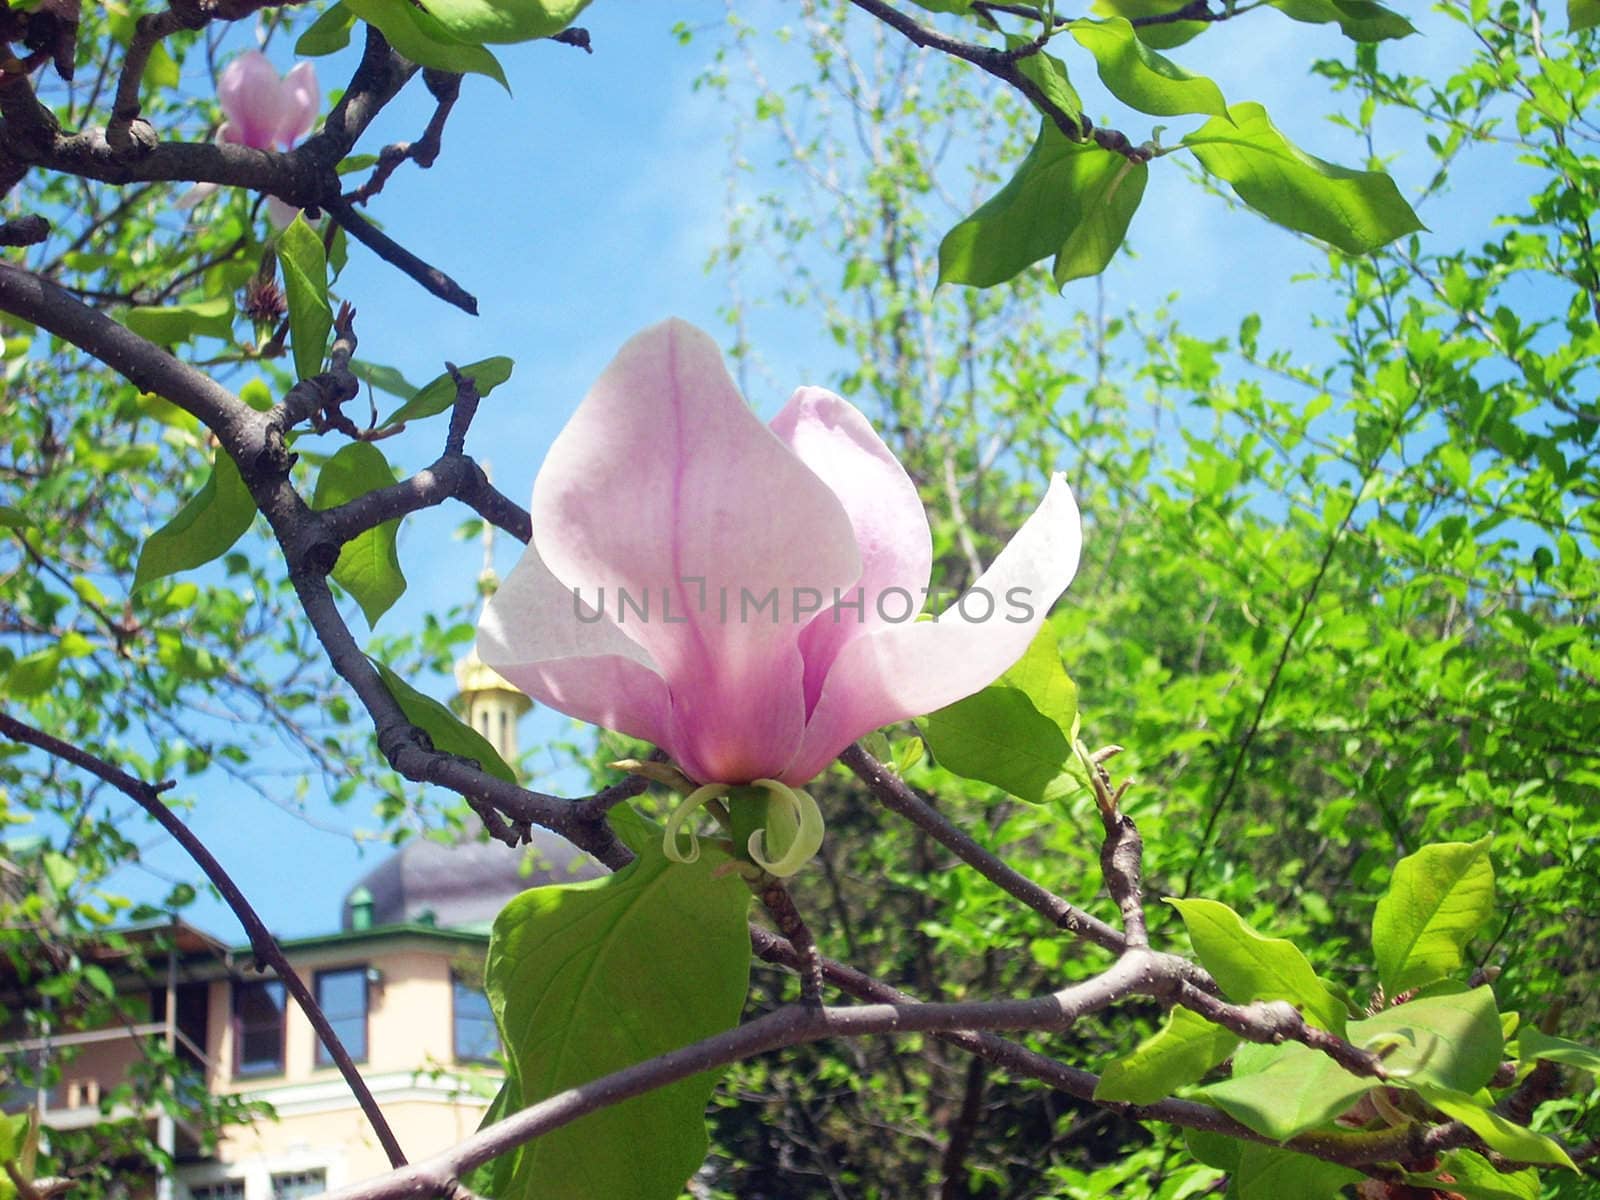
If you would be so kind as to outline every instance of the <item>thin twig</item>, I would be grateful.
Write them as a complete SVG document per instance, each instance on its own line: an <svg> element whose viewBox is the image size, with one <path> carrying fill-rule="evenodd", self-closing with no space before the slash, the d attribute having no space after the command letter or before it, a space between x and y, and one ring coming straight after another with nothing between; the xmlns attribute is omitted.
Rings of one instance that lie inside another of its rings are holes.
<svg viewBox="0 0 1600 1200"><path fill-rule="evenodd" d="M323 207L333 219L353 237L380 257L416 281L432 294L474 316L478 314L477 300L449 276L426 262L375 227L362 216L344 198L323 203Z"/></svg>

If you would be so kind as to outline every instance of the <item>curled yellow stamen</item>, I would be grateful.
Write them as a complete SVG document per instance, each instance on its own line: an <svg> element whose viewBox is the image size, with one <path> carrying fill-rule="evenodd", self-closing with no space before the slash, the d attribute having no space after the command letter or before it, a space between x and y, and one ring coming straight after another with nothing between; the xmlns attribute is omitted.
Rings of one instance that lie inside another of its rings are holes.
<svg viewBox="0 0 1600 1200"><path fill-rule="evenodd" d="M807 792L791 788L775 780L759 779L750 785L767 791L776 803L768 803L764 828L750 835L746 849L752 861L768 873L779 878L791 877L814 856L822 843L825 827L821 809Z"/></svg>
<svg viewBox="0 0 1600 1200"><path fill-rule="evenodd" d="M725 784L708 784L693 790L673 812L666 822L663 841L663 854L668 860L679 863L692 863L698 860L700 852L698 838L692 828L685 828L687 820L708 803L727 795L730 786ZM683 850L679 844L679 833L687 834L688 848Z"/></svg>

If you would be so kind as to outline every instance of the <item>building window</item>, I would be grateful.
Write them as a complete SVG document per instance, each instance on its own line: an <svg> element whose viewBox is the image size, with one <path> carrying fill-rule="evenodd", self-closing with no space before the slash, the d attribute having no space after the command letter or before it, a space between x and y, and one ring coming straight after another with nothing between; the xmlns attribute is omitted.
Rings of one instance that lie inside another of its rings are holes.
<svg viewBox="0 0 1600 1200"><path fill-rule="evenodd" d="M364 966L317 972L315 979L315 999L354 1062L363 1062L367 1059L368 1023L368 969ZM315 1062L319 1066L330 1066L334 1063L326 1047L318 1041Z"/></svg>
<svg viewBox="0 0 1600 1200"><path fill-rule="evenodd" d="M492 1062L500 1047L498 1033L488 999L482 990L452 973L454 1045L455 1059L459 1062Z"/></svg>
<svg viewBox="0 0 1600 1200"><path fill-rule="evenodd" d="M284 1066L285 989L281 981L272 980L255 982L235 982L233 992L233 1013L235 1048L235 1074L239 1076L265 1075L283 1073Z"/></svg>
<svg viewBox="0 0 1600 1200"><path fill-rule="evenodd" d="M271 1200L301 1200L301 1198L319 1195L327 1190L325 1169L317 1169L292 1172L274 1173L271 1177Z"/></svg>
<svg viewBox="0 0 1600 1200"><path fill-rule="evenodd" d="M245 1184L242 1178L209 1183L189 1185L188 1190L191 1200L245 1200Z"/></svg>

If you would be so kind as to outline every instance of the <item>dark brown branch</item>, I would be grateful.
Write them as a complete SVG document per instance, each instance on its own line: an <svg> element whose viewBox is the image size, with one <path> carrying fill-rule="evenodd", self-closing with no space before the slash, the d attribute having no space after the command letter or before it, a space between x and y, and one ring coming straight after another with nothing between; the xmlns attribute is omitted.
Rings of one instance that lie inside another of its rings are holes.
<svg viewBox="0 0 1600 1200"><path fill-rule="evenodd" d="M37 244L45 240L49 235L51 227L48 220L36 214L28 214L0 223L0 245L23 247Z"/></svg>
<svg viewBox="0 0 1600 1200"><path fill-rule="evenodd" d="M407 160L414 161L422 169L430 169L440 152L444 126L459 96L461 75L427 68L424 72L424 82L436 101L436 108L421 137L414 142L389 144L380 151L377 164L367 182L343 197L347 202L364 204L381 191L394 171Z"/></svg>
<svg viewBox="0 0 1600 1200"><path fill-rule="evenodd" d="M794 947L799 958L798 972L801 984L801 999L807 1003L820 1003L823 978L823 960L814 937L795 904L792 896L780 880L766 875L755 890L758 898L774 922L780 934Z"/></svg>
<svg viewBox="0 0 1600 1200"><path fill-rule="evenodd" d="M0 733L87 771L131 798L190 855L221 895L242 925L257 961L271 968L301 1007L371 1125L392 1165L399 1167L407 1160L365 1081L312 994L241 891L204 844L163 802L160 795L174 785L170 782L152 785L125 773L112 764L80 748L0 713Z"/></svg>
<svg viewBox="0 0 1600 1200"><path fill-rule="evenodd" d="M966 1157L973 1143L982 1113L982 1104L987 1076L987 1061L976 1054L969 1060L962 1093L962 1100L950 1130L940 1167L941 1180L940 1200L964 1200L972 1194L967 1185Z"/></svg>
<svg viewBox="0 0 1600 1200"><path fill-rule="evenodd" d="M337 199L321 205L332 218L352 236L379 256L421 284L427 291L472 315L478 315L477 300L450 277L400 245L366 220L345 200Z"/></svg>

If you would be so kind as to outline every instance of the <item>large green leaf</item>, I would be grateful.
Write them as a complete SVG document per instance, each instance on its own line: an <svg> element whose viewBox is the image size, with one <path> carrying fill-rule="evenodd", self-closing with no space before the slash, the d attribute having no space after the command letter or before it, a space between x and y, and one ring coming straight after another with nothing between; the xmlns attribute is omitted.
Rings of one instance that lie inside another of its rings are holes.
<svg viewBox="0 0 1600 1200"><path fill-rule="evenodd" d="M1600 0L1567 0L1567 19L1569 33L1576 33L1600 25Z"/></svg>
<svg viewBox="0 0 1600 1200"><path fill-rule="evenodd" d="M1481 1155L1471 1150L1455 1150L1442 1155L1436 1170L1426 1173L1407 1173L1405 1181L1419 1187L1459 1194L1473 1200L1538 1200L1541 1189L1538 1173L1531 1168L1513 1172L1502 1172Z"/></svg>
<svg viewBox="0 0 1600 1200"><path fill-rule="evenodd" d="M994 196L947 234L940 245L940 281L987 287L1009 280L1034 262L1055 255L1053 274L1058 285L1102 271L1120 244L1143 195L1149 168L1090 143L1073 143L1051 122L1045 121L1036 142L1010 181Z"/></svg>
<svg viewBox="0 0 1600 1200"><path fill-rule="evenodd" d="M455 382L448 373L443 373L418 389L397 409L385 419L381 427L386 428L409 421L421 419L445 411L453 405L457 392ZM461 374L472 378L481 399L509 379L514 369L514 360L503 356L493 356L458 368Z"/></svg>
<svg viewBox="0 0 1600 1200"><path fill-rule="evenodd" d="M448 36L467 44L480 45L484 43L517 43L551 36L567 28L590 0L418 0L425 11L432 15Z"/></svg>
<svg viewBox="0 0 1600 1200"><path fill-rule="evenodd" d="M355 598L370 626L405 592L406 583L399 564L396 542L399 521L395 518L363 532L342 547L331 576ZM370 442L353 442L343 447L320 468L312 500L313 509L332 508L394 482L394 474L382 452Z"/></svg>
<svg viewBox="0 0 1600 1200"><path fill-rule="evenodd" d="M316 57L335 53L349 44L357 14L345 3L335 3L319 16L300 36L294 47L295 55L303 57Z"/></svg>
<svg viewBox="0 0 1600 1200"><path fill-rule="evenodd" d="M1349 254L1365 254L1423 226L1388 175L1342 168L1302 152L1277 130L1261 105L1252 102L1233 105L1227 111L1233 121L1216 117L1182 139L1208 172L1228 182L1245 203L1278 224L1314 236Z"/></svg>
<svg viewBox="0 0 1600 1200"><path fill-rule="evenodd" d="M1128 1054L1106 1068L1094 1092L1096 1101L1125 1101L1137 1104L1149 1104L1173 1094L1177 1088L1197 1081L1209 1070L1225 1059L1240 1044L1237 1036L1180 1006L1171 1010L1163 1027Z"/></svg>
<svg viewBox="0 0 1600 1200"><path fill-rule="evenodd" d="M695 864L668 863L661 850L661 833L624 807L612 815L613 826L639 857L615 875L585 883L535 888L513 899L496 920L486 968L486 986L507 1050L516 1108L735 1026L748 988L750 952L746 919L750 895L721 852L708 846ZM675 1200L706 1154L705 1107L718 1074L710 1071L597 1112L523 1146L498 1165L495 1200Z"/></svg>
<svg viewBox="0 0 1600 1200"><path fill-rule="evenodd" d="M448 707L416 689L378 660L371 659L389 691L410 722L427 733L435 749L476 761L485 772L507 782L515 783L517 779L514 771L483 736L456 716Z"/></svg>
<svg viewBox="0 0 1600 1200"><path fill-rule="evenodd" d="M1384 1051L1384 1064L1397 1079L1425 1082L1469 1093L1487 1084L1499 1067L1504 1047L1500 1021L1492 990L1486 986L1471 990L1424 997L1349 1024L1345 1037L1354 1044Z"/></svg>
<svg viewBox="0 0 1600 1200"><path fill-rule="evenodd" d="M1075 117L1080 117L1083 109L1081 98L1071 83L1064 63L1046 51L1039 50L1017 60L1018 69L1038 86L1048 100L1059 109ZM1030 44L1031 39L1010 33L1006 38L1008 50L1016 51Z"/></svg>
<svg viewBox="0 0 1600 1200"><path fill-rule="evenodd" d="M227 341L231 337L235 309L232 297L223 296L191 303L165 306L138 306L128 309L124 316L126 326L139 335L164 346L172 346L203 335Z"/></svg>
<svg viewBox="0 0 1600 1200"><path fill-rule="evenodd" d="M1489 1148L1499 1152L1515 1162L1564 1166L1577 1170L1566 1151L1553 1139L1510 1121L1493 1110L1492 1103L1486 1093L1471 1094L1418 1082L1414 1088L1427 1102L1446 1116L1460 1121L1475 1132Z"/></svg>
<svg viewBox="0 0 1600 1200"><path fill-rule="evenodd" d="M321 372L333 321L328 295L327 261L322 241L306 222L303 213L297 213L293 221L279 236L278 247L288 309L289 335L297 376L306 379Z"/></svg>
<svg viewBox="0 0 1600 1200"><path fill-rule="evenodd" d="M1230 1195L1242 1200L1285 1200L1286 1196L1299 1200L1336 1200L1348 1185L1361 1181L1365 1177L1352 1169L1291 1151L1250 1143L1242 1146L1239 1165L1233 1176Z"/></svg>
<svg viewBox="0 0 1600 1200"><path fill-rule="evenodd" d="M1234 1077L1205 1087L1202 1095L1245 1125L1279 1142L1308 1130L1325 1126L1345 1111L1376 1082L1349 1074L1324 1054L1298 1043L1287 1043L1281 1046L1241 1045L1234 1057Z"/></svg>
<svg viewBox="0 0 1600 1200"><path fill-rule="evenodd" d="M1546 1035L1536 1028L1529 1026L1521 1029L1517 1034L1518 1058L1524 1062L1535 1059L1543 1059L1587 1071L1600 1079L1600 1050L1568 1039Z"/></svg>
<svg viewBox="0 0 1600 1200"><path fill-rule="evenodd" d="M509 85L497 58L481 45L465 45L451 38L433 17L407 0L341 0L346 6L381 32L397 52L419 65L461 74L472 73L485 75L497 81L509 91Z"/></svg>
<svg viewBox="0 0 1600 1200"><path fill-rule="evenodd" d="M1346 36L1358 42L1374 42L1405 37L1416 32L1414 27L1406 18L1371 0L1265 0L1269 5L1278 9L1294 20L1312 24L1337 23Z"/></svg>
<svg viewBox="0 0 1600 1200"><path fill-rule="evenodd" d="M1100 78L1116 98L1141 112L1161 116L1200 113L1226 118L1227 106L1221 91L1211 79L1191 74L1140 42L1132 25L1124 18L1114 17L1101 21L1080 19L1067 26L1074 38L1095 57Z"/></svg>
<svg viewBox="0 0 1600 1200"><path fill-rule="evenodd" d="M1071 793L1079 784L1074 771L1073 733L1077 717L1076 688L1062 665L1055 630L1047 623L1030 645L1023 658L988 688L925 717L921 723L928 744L942 767L964 777L990 783L1027 802L1038 804L1051 802Z"/></svg>
<svg viewBox="0 0 1600 1200"><path fill-rule="evenodd" d="M203 485L162 528L151 535L141 548L133 582L135 590L152 581L211 562L229 550L251 524L256 508L233 460L225 451L218 449L212 471Z"/></svg>
<svg viewBox="0 0 1600 1200"><path fill-rule="evenodd" d="M1131 21L1165 16L1182 8L1182 3L1171 0L1094 0L1090 11L1104 16L1119 17ZM1185 43L1207 30L1209 23L1194 21L1174 21L1135 26L1137 35L1145 44L1157 49L1169 49Z"/></svg>
<svg viewBox="0 0 1600 1200"><path fill-rule="evenodd" d="M20 530L30 528L36 523L20 510L7 505L0 505L0 528Z"/></svg>
<svg viewBox="0 0 1600 1200"><path fill-rule="evenodd" d="M1286 1000L1298 1007L1307 1021L1332 1032L1342 1032L1347 1018L1344 1006L1317 974L1302 952L1287 940L1262 936L1225 904L1205 899L1167 899L1183 919L1197 955L1230 1000L1241 1003L1262 1000Z"/></svg>
<svg viewBox="0 0 1600 1200"><path fill-rule="evenodd" d="M1462 951L1469 940L1494 914L1494 875L1489 856L1489 837L1474 843L1451 843L1427 846L1397 863L1389 888L1375 908L1372 939L1380 980L1388 996L1449 977L1463 966Z"/></svg>

